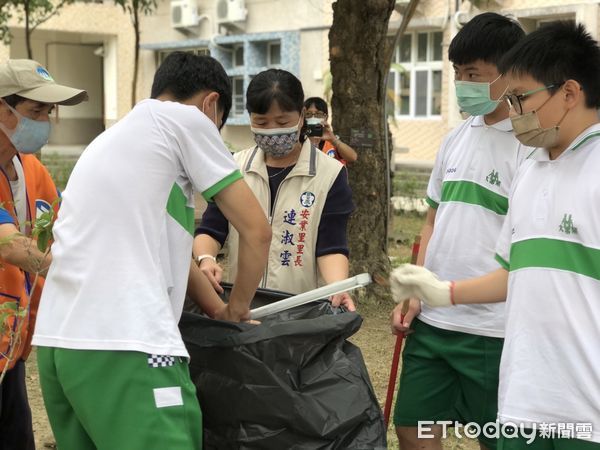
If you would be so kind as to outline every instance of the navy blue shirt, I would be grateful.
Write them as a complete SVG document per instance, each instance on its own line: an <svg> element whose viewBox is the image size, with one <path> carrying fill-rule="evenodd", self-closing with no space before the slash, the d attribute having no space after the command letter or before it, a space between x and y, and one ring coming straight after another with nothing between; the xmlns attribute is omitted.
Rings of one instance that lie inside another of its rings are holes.
<svg viewBox="0 0 600 450"><path fill-rule="evenodd" d="M345 166L338 175L328 193L318 228L318 233L316 247L316 256L318 257L330 254L340 254L349 255L347 240L347 226L349 217L355 208L352 199L352 192L348 183L347 172ZM207 234L217 241L223 246L227 238L229 229L228 222L215 203L211 201L202 217L201 223L195 234ZM277 190L280 184L291 171L294 165L284 169L267 166L271 196L271 203L270 207L272 211Z"/></svg>

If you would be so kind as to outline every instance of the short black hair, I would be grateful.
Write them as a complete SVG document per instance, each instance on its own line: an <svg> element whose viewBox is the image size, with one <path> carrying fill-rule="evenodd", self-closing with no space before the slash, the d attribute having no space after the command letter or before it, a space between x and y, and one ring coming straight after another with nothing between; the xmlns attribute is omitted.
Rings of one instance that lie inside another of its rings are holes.
<svg viewBox="0 0 600 450"><path fill-rule="evenodd" d="M268 69L256 75L249 84L246 94L246 106L248 113L265 114L270 108L275 101L283 111L290 112L294 111L301 113L304 106L304 93L300 80L290 72L280 69Z"/></svg>
<svg viewBox="0 0 600 450"><path fill-rule="evenodd" d="M554 92L559 88L559 84L570 79L577 81L582 87L588 108L600 108L600 49L597 43L581 24L578 25L571 21L557 21L545 25L531 33L504 56L499 65L499 69L502 74L508 73L517 76L527 75L546 86L557 85L549 91Z"/></svg>
<svg viewBox="0 0 600 450"><path fill-rule="evenodd" d="M524 29L513 19L496 13L488 12L476 16L463 26L452 40L449 47L449 59L452 63L460 65L472 63L478 60L497 65L502 57L506 53L525 36Z"/></svg>
<svg viewBox="0 0 600 450"><path fill-rule="evenodd" d="M201 91L208 90L217 92L219 96L218 104L223 112L223 124L225 124L232 105L232 93L231 82L221 64L215 59L209 56L202 56L180 51L176 51L168 55L155 73L151 91L151 98L156 98L165 94L170 94L178 101L185 101Z"/></svg>
<svg viewBox="0 0 600 450"><path fill-rule="evenodd" d="M3 99L10 107L15 108L19 104L29 99L22 97L17 94L12 94L5 97L3 97Z"/></svg>
<svg viewBox="0 0 600 450"><path fill-rule="evenodd" d="M319 97L309 97L304 103L304 105L307 109L314 105L317 110L323 112L327 115L328 115L328 107L327 102L323 99Z"/></svg>

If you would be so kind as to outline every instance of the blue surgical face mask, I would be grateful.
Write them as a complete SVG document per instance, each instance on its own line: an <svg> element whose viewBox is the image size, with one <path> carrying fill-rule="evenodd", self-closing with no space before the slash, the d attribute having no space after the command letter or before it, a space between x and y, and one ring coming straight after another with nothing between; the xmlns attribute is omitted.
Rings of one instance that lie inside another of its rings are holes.
<svg viewBox="0 0 600 450"><path fill-rule="evenodd" d="M41 121L33 120L22 115L9 105L5 103L16 117L18 122L14 129L10 129L0 122L0 128L7 136L18 152L29 154L37 152L48 142L51 126L49 121Z"/></svg>
<svg viewBox="0 0 600 450"><path fill-rule="evenodd" d="M460 110L474 116L486 115L494 111L498 106L502 98L503 93L498 100L491 99L490 92L490 86L500 78L500 76L491 82L455 81L456 94L458 103Z"/></svg>

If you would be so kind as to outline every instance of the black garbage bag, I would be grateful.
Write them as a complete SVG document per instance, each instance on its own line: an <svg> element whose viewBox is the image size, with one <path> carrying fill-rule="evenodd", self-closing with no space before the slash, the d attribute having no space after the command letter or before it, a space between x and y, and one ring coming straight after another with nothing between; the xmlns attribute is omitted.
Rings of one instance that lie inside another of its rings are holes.
<svg viewBox="0 0 600 450"><path fill-rule="evenodd" d="M362 318L357 314L333 309L328 301L318 301L263 318L261 325L237 324L213 320L185 311L179 324L183 339L191 356L190 369L192 380L196 386L204 420L204 448L209 450L244 449L278 450L291 449L386 449L386 433L382 415L360 351L356 346L345 340L361 328ZM279 299L289 296L275 291L261 290L253 306L265 304L264 296Z"/></svg>

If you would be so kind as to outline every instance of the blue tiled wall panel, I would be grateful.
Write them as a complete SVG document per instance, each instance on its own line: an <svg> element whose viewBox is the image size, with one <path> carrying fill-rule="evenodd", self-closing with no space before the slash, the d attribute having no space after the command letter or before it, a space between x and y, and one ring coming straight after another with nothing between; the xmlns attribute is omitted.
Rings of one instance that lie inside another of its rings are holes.
<svg viewBox="0 0 600 450"><path fill-rule="evenodd" d="M183 50L191 48L208 47L213 57L220 61L229 76L244 76L244 94L252 76L267 69L267 60L268 42L280 41L281 47L281 63L278 67L289 71L299 77L300 72L300 31L285 31L280 32L227 35L229 36L215 36L214 40L198 39L192 39L151 44L142 44L142 48L156 51L163 50ZM232 62L232 46L241 43L244 47L244 65L234 68ZM249 125L249 118L245 110L243 116L231 117L227 120L227 125Z"/></svg>

